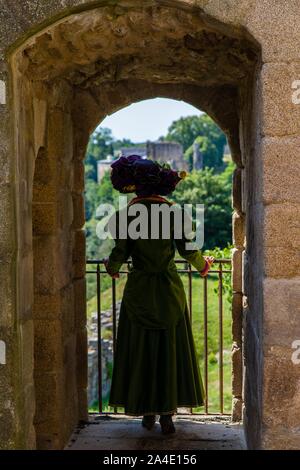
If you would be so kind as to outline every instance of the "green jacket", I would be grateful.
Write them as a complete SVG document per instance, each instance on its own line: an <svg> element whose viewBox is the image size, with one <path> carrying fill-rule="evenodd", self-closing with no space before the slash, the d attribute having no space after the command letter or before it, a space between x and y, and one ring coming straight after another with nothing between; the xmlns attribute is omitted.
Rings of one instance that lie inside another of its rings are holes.
<svg viewBox="0 0 300 470"><path fill-rule="evenodd" d="M174 238L174 221L171 217L170 230L170 237L163 239L161 230L158 239L146 239L129 237L125 239L120 239L117 232L115 238L115 245L109 257L107 267L108 273L117 273L131 255L132 261L132 267L130 268L122 299L123 305L130 320L137 323L145 328L156 329L163 329L175 326L182 318L184 310L187 308L185 291L174 261L176 249L181 256L200 272L205 266L205 260L200 249L187 250L185 244L189 241L182 232L182 239ZM137 200L147 208L149 226L151 230L150 212L152 204L163 204L149 197ZM118 233L121 211L116 212L116 224ZM129 205L125 209L129 225L134 218L128 215ZM164 200L169 206L173 203L165 199Z"/></svg>

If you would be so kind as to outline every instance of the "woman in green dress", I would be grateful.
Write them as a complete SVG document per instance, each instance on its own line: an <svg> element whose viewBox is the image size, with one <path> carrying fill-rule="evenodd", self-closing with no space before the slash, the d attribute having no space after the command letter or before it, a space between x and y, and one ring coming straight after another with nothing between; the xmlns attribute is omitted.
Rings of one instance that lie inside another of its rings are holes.
<svg viewBox="0 0 300 470"><path fill-rule="evenodd" d="M123 264L131 257L132 263L124 290L119 317L109 405L113 407L124 407L125 414L136 416L143 416L142 423L148 430L152 428L158 414L162 432L166 434L176 432L172 418L178 407L195 407L204 405L205 393L198 363L184 288L174 261L176 248L183 258L197 269L201 276L206 276L213 261L213 257L204 257L199 249L187 250L186 245L187 240L182 229L181 238L175 237L174 212L170 211L170 236L166 237L161 230L166 214L160 218L158 233L155 237L149 235L155 225L153 218L153 205L160 209L168 208L174 204L163 196L170 194L185 175L165 167L156 162L133 155L129 157L121 157L112 164L111 180L114 187L122 193L136 192L137 196L123 209L117 212L111 219L110 228L115 242L115 246L105 264L107 272L114 278L120 277L118 272ZM128 228L135 217L132 210L142 206L145 217L139 229L144 235L137 237ZM126 235L120 236L119 227L126 220Z"/></svg>

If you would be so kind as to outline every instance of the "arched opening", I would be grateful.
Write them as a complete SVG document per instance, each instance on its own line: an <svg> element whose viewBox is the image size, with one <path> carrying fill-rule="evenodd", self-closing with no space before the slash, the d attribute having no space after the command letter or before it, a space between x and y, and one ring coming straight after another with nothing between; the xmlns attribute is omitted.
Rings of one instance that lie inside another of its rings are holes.
<svg viewBox="0 0 300 470"><path fill-rule="evenodd" d="M157 96L183 100L207 112L226 133L237 168L234 174L233 193L235 250L233 260L234 311L237 317L235 337L240 338L243 289L241 272L247 199L252 195L245 177L244 164L251 157L252 103L252 88L259 51L254 41L242 30L237 31L206 16L200 10L159 5L142 8L109 6L74 14L54 24L32 37L13 54L11 63L14 80L14 96L18 176L19 272L34 273L34 278L18 284L19 307L28 321L28 335L34 328L34 382L36 406L26 410L27 432L34 436L34 422L38 448L59 448L64 445L78 420L87 419L87 374L86 355L87 347L86 320L84 210L84 170L83 161L90 133L105 116L131 103ZM258 418L256 410L247 408L247 420L254 430ZM242 402L241 383L236 381L236 410L240 414ZM239 368L241 364L241 345L239 341L234 358ZM249 368L259 375L259 364L248 363ZM260 395L253 384L253 394Z"/></svg>
<svg viewBox="0 0 300 470"><path fill-rule="evenodd" d="M232 177L235 165L232 161L225 135L210 117L196 108L181 101L157 98L130 105L104 119L90 137L85 163L86 250L87 270L88 388L88 406L91 413L122 415L122 406L117 409L108 406L108 402L114 358L116 333L120 309L120 303L126 279L127 264L123 265L120 279L113 282L106 273L101 260L109 254L113 245L112 240L98 238L97 229L107 217L97 215L100 204L111 204L118 208L118 192L112 188L109 177L110 164L120 155L136 154L171 164L173 168L190 172L188 179L179 185L169 199L180 204L205 204L205 229L203 250L217 258L214 271L205 282L177 255L176 261L189 303L190 313L198 360L207 392L206 405L195 409L186 408L179 410L180 416L192 413L199 417L217 414L219 420L223 415L225 423L231 414L234 421L241 420L241 407L235 402L242 398L235 394L233 411L231 352L232 348L232 296L230 283L231 251L227 244L232 244L232 206L231 199ZM235 360L234 369L235 392L242 383L242 367ZM234 338L236 355L236 346L241 343L241 337ZM133 193L128 195L128 200L134 197ZM235 317L235 330L237 321Z"/></svg>

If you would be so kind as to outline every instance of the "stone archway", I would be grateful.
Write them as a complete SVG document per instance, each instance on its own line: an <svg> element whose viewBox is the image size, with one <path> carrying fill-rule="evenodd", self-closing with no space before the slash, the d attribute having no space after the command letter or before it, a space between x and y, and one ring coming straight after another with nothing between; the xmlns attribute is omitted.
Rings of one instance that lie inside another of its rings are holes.
<svg viewBox="0 0 300 470"><path fill-rule="evenodd" d="M28 26L9 43L9 109L6 122L13 132L9 147L14 156L13 169L6 174L14 183L14 198L4 192L3 197L13 210L8 229L15 237L7 245L14 272L10 272L10 265L4 264L8 279L15 279L9 286L10 303L5 309L15 315L14 327L7 326L8 361L4 383L8 384L6 395L6 418L10 431L3 439L3 447L35 447L35 433L39 448L61 448L77 421L86 418L86 338L85 323L84 240L83 159L90 132L105 116L129 104L148 97L161 96L184 100L209 113L227 134L237 168L234 175L233 193L235 249L233 263L234 314L235 318L233 335L236 341L233 357L235 411L239 416L242 400L242 393L239 375L241 368L241 313L243 299L245 346L245 425L249 447L272 447L271 440L279 425L270 406L271 378L263 368L263 347L268 362L275 354L263 342L263 326L271 339L274 326L269 318L263 325L263 303L276 287L271 279L263 291L264 274L278 279L280 271L272 265L269 249L279 246L270 231L275 216L263 207L272 197L268 183L269 166L261 167L260 153L271 154L272 141L260 146L261 133L288 132L277 116L271 125L272 112L261 100L273 89L268 80L270 69L262 69L260 48L248 31L252 31L263 45L263 59L268 56L265 37L257 27L257 21L264 17L264 10L254 11L247 2L233 2L226 12L218 12L217 2L157 1L138 2L125 0L120 2L84 2L75 10L53 9L41 14L40 32L34 31L35 20L27 13ZM296 374L288 369L286 376ZM263 378L267 387L262 390ZM296 265L291 275L298 272ZM16 346L13 353L11 340ZM281 381L273 370L275 379Z"/></svg>
<svg viewBox="0 0 300 470"><path fill-rule="evenodd" d="M227 133L238 168L235 173L234 205L240 225L244 218L238 181L243 167L239 142L239 127L240 99L253 78L257 52L256 46L243 36L232 37L205 23L202 16L192 15L187 11L158 7L120 13L110 8L93 10L74 15L52 26L31 39L15 56L13 66L16 76L15 89L22 101L18 114L20 128L24 129L24 136L20 131L20 143L25 154L31 155L30 171L25 176L32 199L34 294L33 311L36 409L34 421L39 447L59 447L67 438L78 419L87 419L86 388L86 320L85 316L84 239L83 160L88 139L91 131L103 117L129 104L145 98L160 96L183 99L209 113ZM235 294L233 391L235 396L233 414L236 419L241 417L242 397L241 368L242 361L241 326L241 274L233 278ZM237 245L234 260L234 273L242 268L236 259L241 257L244 244ZM32 183L33 167L36 174Z"/></svg>

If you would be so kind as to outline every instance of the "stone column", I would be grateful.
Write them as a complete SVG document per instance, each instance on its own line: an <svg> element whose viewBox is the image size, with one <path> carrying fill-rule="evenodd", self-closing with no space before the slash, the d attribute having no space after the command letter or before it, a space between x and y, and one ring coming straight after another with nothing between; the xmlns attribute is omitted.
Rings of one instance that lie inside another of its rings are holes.
<svg viewBox="0 0 300 470"><path fill-rule="evenodd" d="M32 258L30 250L31 230L25 222L31 210L30 199L30 192L25 180L21 178L17 184L19 174L24 170L29 174L32 168L32 151L27 153L20 166L17 162L16 156L19 142L13 132L14 101L13 99L14 87L9 73L4 62L0 62L0 213L1 219L0 242L0 338L3 353L0 359L0 448L25 448L32 449L35 445L35 434L33 425L34 405L33 364L33 335L31 278L32 274ZM32 126L32 112L29 108L26 112L27 124ZM17 196L20 196L21 205L16 205ZM22 219L24 224L19 224Z"/></svg>
<svg viewBox="0 0 300 470"><path fill-rule="evenodd" d="M88 420L88 403L87 398L88 376L88 353L87 330L86 307L86 282L85 278L86 262L86 244L84 227L85 219L84 196L84 160L90 135L97 123L94 118L99 116L99 105L92 93L88 91L74 89L74 98L72 104L73 134L74 138L73 143L73 169L74 175L72 193L74 217L72 225L73 237L73 278L75 310L76 346L76 369L78 404L78 419L84 421ZM85 119L78 121L77 115L82 115Z"/></svg>
<svg viewBox="0 0 300 470"><path fill-rule="evenodd" d="M243 274L242 267L242 260L244 252L244 214L234 211L233 216L233 243L235 247L233 251L232 264L232 287L233 291L232 310L232 339L233 343L232 350L232 393L233 397L232 406L232 421L240 421L242 418L242 405L243 401L242 396L242 383L243 379L242 375L243 371L242 354L242 300L243 296L242 287L242 278Z"/></svg>
<svg viewBox="0 0 300 470"><path fill-rule="evenodd" d="M76 341L74 303L73 268L73 237L72 228L74 216L72 193L73 187L73 128L70 110L70 101L73 89L66 83L58 82L52 84L43 96L47 106L44 142L38 146L33 189L34 281L35 296L34 309L35 344L35 379L37 408L35 418L38 448L46 449L62 448L77 422L78 416L78 403L76 373ZM35 134L40 135L38 124L35 124ZM36 111L41 120L41 109ZM39 101L43 101L40 96Z"/></svg>
<svg viewBox="0 0 300 470"><path fill-rule="evenodd" d="M259 146L263 179L262 192L257 203L262 206L263 220L263 297L264 317L263 330L264 334L263 349L264 356L262 406L262 447L267 448L299 449L300 443L300 389L299 385L300 367L297 355L293 355L297 343L300 339L300 165L299 155L300 133L300 102L295 91L295 81L300 79L300 67L298 61L286 63L267 63L263 65L259 84L261 95L261 130L262 138Z"/></svg>
<svg viewBox="0 0 300 470"><path fill-rule="evenodd" d="M13 367L15 366L18 352L14 347L17 342L17 336L14 329L15 311L15 285L14 280L16 259L15 252L15 238L13 234L13 191L12 170L10 140L10 120L8 91L9 83L4 67L1 67L0 72L0 182L0 214L1 218L0 239L0 339L1 343L0 372L0 447L5 449L15 447L17 441L16 430L16 424L14 418L16 411L16 396L13 387Z"/></svg>

